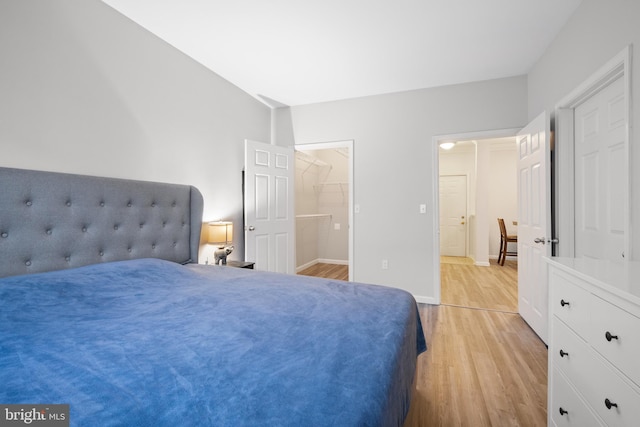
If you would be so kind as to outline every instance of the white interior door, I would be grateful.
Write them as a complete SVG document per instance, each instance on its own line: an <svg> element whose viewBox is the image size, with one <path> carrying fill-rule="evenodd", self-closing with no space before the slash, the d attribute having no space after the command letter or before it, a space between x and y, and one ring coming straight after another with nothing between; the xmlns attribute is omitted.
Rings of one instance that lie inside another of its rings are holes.
<svg viewBox="0 0 640 427"><path fill-rule="evenodd" d="M546 344L548 333L548 290L547 267L543 257L551 255L551 226L550 197L551 193L549 131L549 120L545 111L517 134L518 159L518 304L519 313Z"/></svg>
<svg viewBox="0 0 640 427"><path fill-rule="evenodd" d="M295 223L293 193L295 168L293 157L293 148L280 146L245 140L245 260L255 262L255 269L291 274L295 274Z"/></svg>
<svg viewBox="0 0 640 427"><path fill-rule="evenodd" d="M574 148L575 158L575 256L580 257L621 261L625 258L626 199L628 192L627 164L625 95L623 77L619 78L577 107L574 112L575 144Z"/></svg>
<svg viewBox="0 0 640 427"><path fill-rule="evenodd" d="M440 254L443 256L457 256L462 257L466 256L467 205L467 180L466 176L456 175L454 176L440 176L440 186L439 190L440 198Z"/></svg>

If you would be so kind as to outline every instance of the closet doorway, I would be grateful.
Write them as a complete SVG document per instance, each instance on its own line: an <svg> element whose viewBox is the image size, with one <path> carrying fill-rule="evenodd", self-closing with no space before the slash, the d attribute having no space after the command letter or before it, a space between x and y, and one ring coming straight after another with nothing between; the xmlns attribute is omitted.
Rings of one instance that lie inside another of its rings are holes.
<svg viewBox="0 0 640 427"><path fill-rule="evenodd" d="M353 141L340 141L338 142L302 144L295 146L295 203L296 225L296 272L300 274L313 275L353 281Z"/></svg>

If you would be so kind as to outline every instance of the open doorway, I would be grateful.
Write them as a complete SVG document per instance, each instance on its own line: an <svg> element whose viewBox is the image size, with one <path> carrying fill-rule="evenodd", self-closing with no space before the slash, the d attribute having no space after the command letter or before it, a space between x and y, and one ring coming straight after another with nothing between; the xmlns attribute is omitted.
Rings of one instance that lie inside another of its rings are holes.
<svg viewBox="0 0 640 427"><path fill-rule="evenodd" d="M353 194L353 140L340 142L295 145L295 203L296 225L296 273L344 280L353 280L353 218L352 214Z"/></svg>
<svg viewBox="0 0 640 427"><path fill-rule="evenodd" d="M500 232L497 218L504 218L509 234L517 234L518 197L517 178L517 149L515 141L516 130L495 131L435 138L438 170L434 176L437 180L439 215L438 221L439 241L438 265L440 289L440 300L441 304L514 312L518 311L517 270L517 257L509 256L503 266L497 262L500 252ZM516 246L509 246L510 252L516 250Z"/></svg>

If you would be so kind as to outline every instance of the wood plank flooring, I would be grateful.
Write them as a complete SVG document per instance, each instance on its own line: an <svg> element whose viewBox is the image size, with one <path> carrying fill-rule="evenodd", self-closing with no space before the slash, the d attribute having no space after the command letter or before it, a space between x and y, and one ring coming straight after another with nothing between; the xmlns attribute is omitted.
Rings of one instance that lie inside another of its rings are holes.
<svg viewBox="0 0 640 427"><path fill-rule="evenodd" d="M434 306L420 304L419 309L429 349L418 358L416 387L411 408L404 427L425 426L470 426L474 427L491 426L546 426L547 352L546 347L518 314L442 305Z"/></svg>
<svg viewBox="0 0 640 427"><path fill-rule="evenodd" d="M507 260L503 266L498 265L496 260L490 260L490 266L476 266L472 264L441 262L441 303L443 304L503 311L516 313L518 309L517 268L517 261Z"/></svg>
<svg viewBox="0 0 640 427"><path fill-rule="evenodd" d="M327 278L347 281L349 278L348 266L346 265L329 264L323 263L318 263L314 265L305 269L297 274L303 275Z"/></svg>

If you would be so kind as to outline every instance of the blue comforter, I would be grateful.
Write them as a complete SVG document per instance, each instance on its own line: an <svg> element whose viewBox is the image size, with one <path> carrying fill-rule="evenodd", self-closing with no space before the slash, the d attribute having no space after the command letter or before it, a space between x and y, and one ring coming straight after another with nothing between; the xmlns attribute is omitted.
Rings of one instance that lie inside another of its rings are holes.
<svg viewBox="0 0 640 427"><path fill-rule="evenodd" d="M215 266L181 265L159 260L148 259L100 264L69 270L0 279L0 403L69 403L71 425L88 426L128 425L133 426L401 426L409 405L417 355L426 349L414 298L406 292L384 287Z"/></svg>

